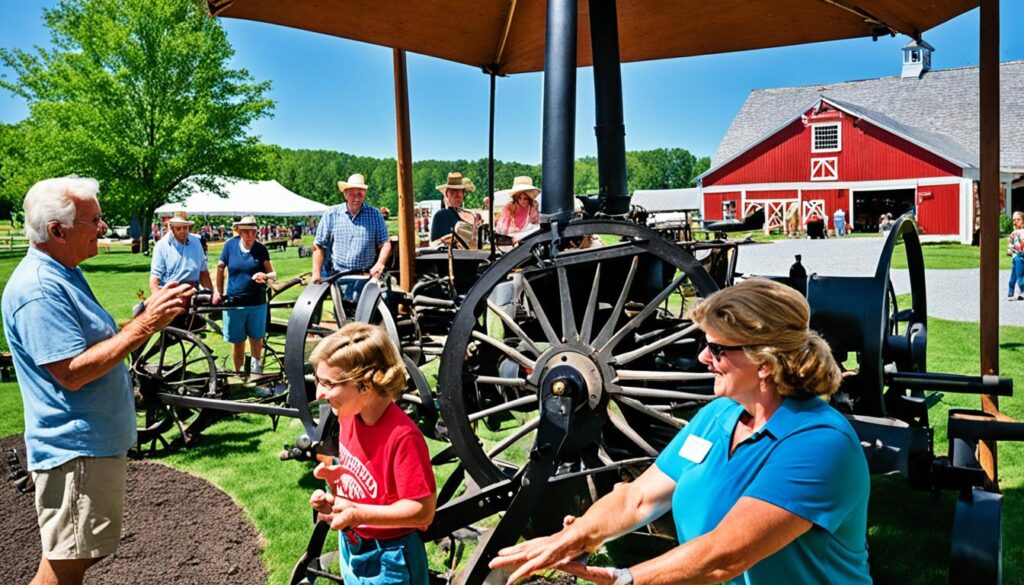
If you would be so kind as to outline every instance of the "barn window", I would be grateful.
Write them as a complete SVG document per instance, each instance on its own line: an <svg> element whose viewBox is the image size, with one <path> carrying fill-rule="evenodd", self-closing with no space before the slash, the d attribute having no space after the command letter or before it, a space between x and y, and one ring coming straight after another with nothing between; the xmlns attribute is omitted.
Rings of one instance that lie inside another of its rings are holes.
<svg viewBox="0 0 1024 585"><path fill-rule="evenodd" d="M816 124L811 126L812 130L812 152L833 152L841 150L841 127L840 123L831 123L829 124Z"/></svg>
<svg viewBox="0 0 1024 585"><path fill-rule="evenodd" d="M810 181L833 181L838 180L838 162L837 157L828 157L824 158L811 158L811 166Z"/></svg>

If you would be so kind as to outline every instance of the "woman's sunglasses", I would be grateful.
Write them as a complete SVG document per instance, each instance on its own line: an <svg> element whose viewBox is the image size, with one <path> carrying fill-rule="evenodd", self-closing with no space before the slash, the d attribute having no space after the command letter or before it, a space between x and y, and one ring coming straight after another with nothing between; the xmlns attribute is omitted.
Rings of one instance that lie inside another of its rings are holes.
<svg viewBox="0 0 1024 585"><path fill-rule="evenodd" d="M701 346L698 352L698 356L702 352L705 347L708 349L711 354L716 360L720 360L727 351L741 350L749 346L744 345L730 346L704 341Z"/></svg>

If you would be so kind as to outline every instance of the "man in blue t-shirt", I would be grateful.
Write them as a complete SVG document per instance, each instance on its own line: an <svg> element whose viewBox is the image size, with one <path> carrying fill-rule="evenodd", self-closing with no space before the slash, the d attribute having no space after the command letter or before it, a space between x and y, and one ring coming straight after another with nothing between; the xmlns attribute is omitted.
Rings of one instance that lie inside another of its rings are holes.
<svg viewBox="0 0 1024 585"><path fill-rule="evenodd" d="M141 313L119 331L113 318L100 306L78 265L97 253L97 241L107 230L96 195L100 186L94 179L66 177L41 181L32 187L24 200L25 230L31 246L13 273L2 294L3 325L16 370L24 406L26 454L36 487L35 500L42 544L42 559L33 582L80 583L87 568L102 558L115 552L120 538L127 466L126 453L136 440L134 398L125 358L184 309L194 289L172 282L149 297Z"/></svg>
<svg viewBox="0 0 1024 585"><path fill-rule="evenodd" d="M339 181L338 186L344 195L345 204L333 207L324 214L317 228L312 255L312 283L320 283L324 274L341 273L367 273L378 279L384 271L391 249L386 223L380 211L374 207L365 203L367 188L363 174L352 174L347 181ZM329 262L325 263L325 254L329 254Z"/></svg>

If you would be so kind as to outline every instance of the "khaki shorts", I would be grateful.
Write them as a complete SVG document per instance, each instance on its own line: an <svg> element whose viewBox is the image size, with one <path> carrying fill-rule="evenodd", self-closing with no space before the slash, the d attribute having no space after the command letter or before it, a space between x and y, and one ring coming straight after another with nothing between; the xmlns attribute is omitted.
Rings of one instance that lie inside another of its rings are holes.
<svg viewBox="0 0 1024 585"><path fill-rule="evenodd" d="M114 554L120 539L124 508L124 498L126 486L127 458L123 455L118 457L94 458L82 457L71 460L56 468L32 473L36 486L35 501L41 536L43 556L48 559L60 560L96 558Z"/></svg>

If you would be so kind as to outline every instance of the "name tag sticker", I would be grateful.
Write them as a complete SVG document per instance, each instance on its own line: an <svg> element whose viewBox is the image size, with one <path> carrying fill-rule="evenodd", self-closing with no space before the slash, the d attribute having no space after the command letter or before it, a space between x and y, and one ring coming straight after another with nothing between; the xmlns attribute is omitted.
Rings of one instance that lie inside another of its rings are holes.
<svg viewBox="0 0 1024 585"><path fill-rule="evenodd" d="M694 435L688 436L678 454L683 458L698 464L703 462L710 450L713 444L709 441L701 437Z"/></svg>

